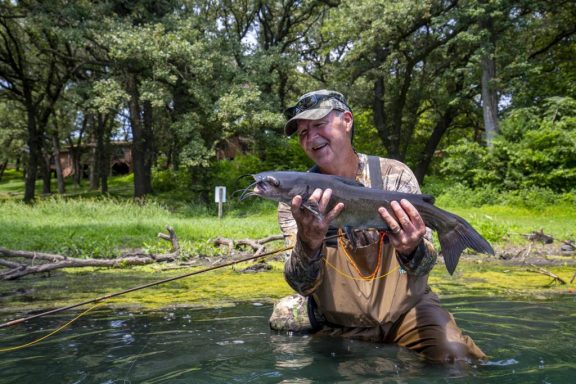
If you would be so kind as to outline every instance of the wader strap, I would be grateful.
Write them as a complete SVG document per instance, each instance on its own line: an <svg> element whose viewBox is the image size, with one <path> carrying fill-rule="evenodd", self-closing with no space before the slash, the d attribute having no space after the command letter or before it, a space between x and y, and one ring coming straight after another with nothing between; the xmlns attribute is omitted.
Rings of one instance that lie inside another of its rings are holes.
<svg viewBox="0 0 576 384"><path fill-rule="evenodd" d="M380 157L368 155L368 164L370 176L371 184L371 188L379 189L383 189L383 182L382 178L380 162Z"/></svg>

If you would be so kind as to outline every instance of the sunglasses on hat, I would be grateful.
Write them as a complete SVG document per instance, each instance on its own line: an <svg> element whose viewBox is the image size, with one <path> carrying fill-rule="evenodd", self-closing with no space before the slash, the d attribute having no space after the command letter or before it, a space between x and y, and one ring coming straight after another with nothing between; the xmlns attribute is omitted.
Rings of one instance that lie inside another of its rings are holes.
<svg viewBox="0 0 576 384"><path fill-rule="evenodd" d="M348 105L345 99L341 94L337 93L331 93L327 94L314 94L301 98L295 106L289 108L284 111L284 115L288 121L295 116L304 111L313 108L323 101L330 99L335 99L344 104L349 109Z"/></svg>

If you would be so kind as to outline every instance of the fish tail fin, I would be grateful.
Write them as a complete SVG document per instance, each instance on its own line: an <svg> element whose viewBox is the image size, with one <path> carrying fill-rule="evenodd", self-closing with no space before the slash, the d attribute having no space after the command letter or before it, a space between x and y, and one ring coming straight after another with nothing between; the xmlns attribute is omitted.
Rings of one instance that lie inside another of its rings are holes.
<svg viewBox="0 0 576 384"><path fill-rule="evenodd" d="M455 270L459 260L460 256L464 249L469 248L481 253L485 253L494 255L494 251L491 245L466 221L460 217L454 215L457 224L445 230L438 228L438 234L443 256L447 270L452 275Z"/></svg>
<svg viewBox="0 0 576 384"><path fill-rule="evenodd" d="M458 263L461 254L466 248L470 248L480 253L484 253L494 255L494 251L492 247L466 220L459 216L432 205L426 204L422 204L417 207L425 221L427 226L437 231L442 253L448 273L453 274Z"/></svg>

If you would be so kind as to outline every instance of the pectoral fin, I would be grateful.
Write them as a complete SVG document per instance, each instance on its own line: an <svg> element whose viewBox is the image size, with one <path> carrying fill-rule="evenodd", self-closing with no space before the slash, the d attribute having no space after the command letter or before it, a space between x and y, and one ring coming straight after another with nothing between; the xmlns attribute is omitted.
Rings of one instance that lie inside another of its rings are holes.
<svg viewBox="0 0 576 384"><path fill-rule="evenodd" d="M312 213L317 219L322 220L324 217L322 213L320 212L319 207L317 203L313 201L311 203L309 200L301 204L301 209L306 209Z"/></svg>

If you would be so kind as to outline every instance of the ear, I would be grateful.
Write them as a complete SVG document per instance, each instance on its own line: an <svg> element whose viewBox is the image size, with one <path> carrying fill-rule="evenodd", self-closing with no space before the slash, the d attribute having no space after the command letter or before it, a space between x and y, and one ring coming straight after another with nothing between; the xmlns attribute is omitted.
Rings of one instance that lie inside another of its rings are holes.
<svg viewBox="0 0 576 384"><path fill-rule="evenodd" d="M353 122L353 116L351 112L349 111L344 111L342 117L346 127L346 131L347 135L351 136L352 132Z"/></svg>

